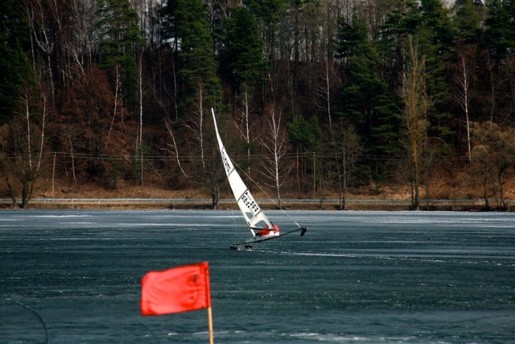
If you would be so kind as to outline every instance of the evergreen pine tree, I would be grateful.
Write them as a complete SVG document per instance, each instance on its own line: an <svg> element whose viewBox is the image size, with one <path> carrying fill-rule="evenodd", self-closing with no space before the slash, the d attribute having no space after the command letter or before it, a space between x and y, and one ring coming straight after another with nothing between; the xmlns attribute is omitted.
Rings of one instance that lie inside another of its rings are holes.
<svg viewBox="0 0 515 344"><path fill-rule="evenodd" d="M485 22L486 30L485 34L486 38L486 43L494 60L498 63L509 55L513 55L515 48L515 0L492 0L487 3L488 16Z"/></svg>
<svg viewBox="0 0 515 344"><path fill-rule="evenodd" d="M399 151L399 131L400 111L396 102L396 95L388 89L388 84L381 76L381 60L376 44L369 39L366 23L355 15L351 25L342 21L337 44L338 57L344 60L344 80L342 92L342 101L343 105L342 114L357 130L364 144L364 154L372 155L376 158L385 158ZM382 175L384 164L377 159L370 160L372 169Z"/></svg>
<svg viewBox="0 0 515 344"><path fill-rule="evenodd" d="M137 103L137 77L135 57L136 48L142 43L142 37L138 23L138 15L127 0L99 0L97 14L98 20L96 24L100 37L100 66L112 73L114 82L118 84L120 78L123 94L126 104L129 108L134 109Z"/></svg>
<svg viewBox="0 0 515 344"><path fill-rule="evenodd" d="M397 62L395 67L397 76L400 76L403 70L403 46L407 40L407 36L411 34L418 43L419 49L425 54L428 95L432 101L432 106L428 112L431 136L447 139L451 139L456 127L456 122L450 112L453 102L449 88L448 71L446 67L453 58L454 32L447 11L442 5L441 0L423 0L419 2L411 0L398 0L397 9L389 14L383 29L385 46L394 53L390 58Z"/></svg>
<svg viewBox="0 0 515 344"><path fill-rule="evenodd" d="M184 112L191 112L191 106L198 101L199 92L203 93L203 102L204 108L208 110L211 107L219 107L221 100L221 92L220 81L217 74L218 66L215 54L213 39L210 24L206 14L206 10L201 0L176 0L175 25L179 42L179 60L181 64L179 72L183 86L182 90L181 107Z"/></svg>
<svg viewBox="0 0 515 344"><path fill-rule="evenodd" d="M460 44L460 45L467 44L477 44L481 37L481 24L484 16L483 5L479 2L472 0L457 0L454 7L455 15L453 22L456 29L455 35Z"/></svg>
<svg viewBox="0 0 515 344"><path fill-rule="evenodd" d="M30 66L25 52L29 50L30 34L28 30L29 25L26 21L26 17L22 2L14 0L4 0L0 2L0 104L0 124L7 122L13 115L14 108L20 87L30 74Z"/></svg>
<svg viewBox="0 0 515 344"><path fill-rule="evenodd" d="M265 77L264 74L267 68L267 64L264 58L264 45L259 33L256 21L253 15L245 8L236 8L231 12L231 16L227 18L224 24L225 30L223 41L223 48L221 60L222 65L221 68L228 76L232 82L233 88L237 90L243 87L253 88L257 83Z"/></svg>

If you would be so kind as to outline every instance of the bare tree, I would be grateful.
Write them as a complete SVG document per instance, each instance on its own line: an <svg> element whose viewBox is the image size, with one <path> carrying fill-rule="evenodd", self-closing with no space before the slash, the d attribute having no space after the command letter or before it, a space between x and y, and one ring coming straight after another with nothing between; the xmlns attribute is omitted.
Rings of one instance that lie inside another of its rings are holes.
<svg viewBox="0 0 515 344"><path fill-rule="evenodd" d="M319 106L324 112L327 119L328 126L329 130L329 135L332 140L334 139L333 125L332 120L332 105L333 91L335 87L339 82L333 58L330 56L324 56L323 59L321 68L324 68L320 73L319 79L320 79L319 85L317 91L319 98Z"/></svg>
<svg viewBox="0 0 515 344"><path fill-rule="evenodd" d="M0 174L7 189L7 193L11 198L13 208L16 204L16 196L12 184L10 180L11 167L11 163L7 153L9 149L9 144L8 146L9 138L10 125L5 124L0 127Z"/></svg>
<svg viewBox="0 0 515 344"><path fill-rule="evenodd" d="M83 76L87 66L93 64L93 55L98 48L98 39L96 39L94 34L95 30L94 26L97 1L91 0L68 0L68 5L70 9L71 19L73 26L67 31L68 35L65 37L64 48L65 52L70 59L68 68L78 69Z"/></svg>
<svg viewBox="0 0 515 344"><path fill-rule="evenodd" d="M204 140L205 142L204 133L204 89L203 84L201 80L199 80L197 91L197 113L196 113L198 121L197 124L198 134L198 138L200 149L200 153L202 165L204 171L206 166L205 161L205 153Z"/></svg>
<svg viewBox="0 0 515 344"><path fill-rule="evenodd" d="M143 172L144 174L144 164L143 141L143 95L144 91L143 86L143 51L141 50L139 54L138 73L138 83L139 105L139 125L136 143L136 153L139 153L140 167L140 184L143 185L144 183Z"/></svg>
<svg viewBox="0 0 515 344"><path fill-rule="evenodd" d="M165 119L165 124L167 131L169 135L172 140L172 144L167 145L172 149L165 149L169 152L174 154L177 162L177 164L182 174L186 177L187 177L187 175L182 166L179 153L178 147L176 141L174 132L172 126L171 121L167 119L166 121Z"/></svg>
<svg viewBox="0 0 515 344"><path fill-rule="evenodd" d="M37 178L42 166L44 148L45 144L45 130L47 119L50 99L44 90L40 89L35 90L28 82L24 87L19 99L19 110L18 115L11 123L11 134L14 139L14 163L10 165L10 172L6 170L6 182L14 203L16 203L16 190L18 184L21 189L21 199L19 204L21 208L26 208L32 196ZM9 178L10 174L14 179Z"/></svg>
<svg viewBox="0 0 515 344"><path fill-rule="evenodd" d="M53 21L56 21L59 28L59 17L57 14L59 5L57 0L53 0L46 2L39 0L27 2L27 13L32 34L32 40L42 53L44 58L46 61L46 73L42 73L42 77L47 78L47 83L49 86L51 94L51 106L53 106L55 102L55 90L53 76L52 57L56 44L55 32L52 27ZM34 70L38 69L36 66L37 60L36 56L33 56Z"/></svg>
<svg viewBox="0 0 515 344"><path fill-rule="evenodd" d="M482 123L473 123L472 132L475 139L475 144L472 150L473 162L471 166L475 176L480 179L483 189L483 197L485 200L485 206L489 208L488 198L489 194L495 194L497 197L497 206L502 209L508 209L508 204L505 195L506 181L515 173L515 142L513 139L515 132L514 128L503 128L492 122L486 122ZM490 184L490 189L487 184Z"/></svg>
<svg viewBox="0 0 515 344"><path fill-rule="evenodd" d="M455 91L455 96L459 105L464 112L465 117L467 141L467 148L469 164L472 160L472 156L470 132L470 122L469 109L471 98L471 80L473 73L474 68L470 64L467 57L466 53L463 52L459 54L457 65L457 72L455 82L456 86Z"/></svg>
<svg viewBox="0 0 515 344"><path fill-rule="evenodd" d="M139 22L140 30L144 39L139 45L137 54L138 64L138 79L139 113L139 124L136 142L136 154L139 155L140 169L140 184L143 185L144 181L143 175L144 173L144 160L143 137L143 122L144 109L143 105L145 89L144 88L144 53L145 47L142 43L147 42L151 42L153 31L151 19L152 14L156 9L158 4L157 4L156 0L132 0L132 7L135 9L139 16Z"/></svg>
<svg viewBox="0 0 515 344"><path fill-rule="evenodd" d="M265 176L270 181L276 197L278 207L281 208L281 187L287 180L287 176L292 167L286 169L283 165L283 159L287 152L287 138L286 131L281 122L282 122L281 113L277 114L274 107L272 105L265 117L266 124L264 130L264 134L261 140L262 145L266 153L264 156L264 163L262 166Z"/></svg>
<svg viewBox="0 0 515 344"><path fill-rule="evenodd" d="M205 127L204 119L205 103L206 99L205 94L206 90L203 83L200 78L197 82L197 87L195 91L195 102L192 107L194 110L191 114L190 118L185 124L186 128L192 131L196 137L198 144L199 151L202 171L205 171L206 167L206 155L205 142L204 125Z"/></svg>
<svg viewBox="0 0 515 344"><path fill-rule="evenodd" d="M167 145L167 147L162 149L174 156L181 173L185 177L189 177L185 171L182 166L180 158L179 146L176 140L176 135L173 128L173 124L171 119L169 99L172 97L162 97L158 95L157 86L156 88L154 83L151 87L154 98L156 102L159 107L165 114L164 122L169 136L173 143ZM176 107L172 110L175 114L173 117L177 118ZM166 92L166 90L163 91Z"/></svg>
<svg viewBox="0 0 515 344"><path fill-rule="evenodd" d="M247 161L248 167L247 174L251 174L250 168L251 154L252 153L251 146L251 134L250 136L251 130L250 119L249 88L245 82L242 86L243 91L242 92L242 98L241 103L242 101L243 110L238 110L240 117L238 128L245 141L247 149Z"/></svg>
<svg viewBox="0 0 515 344"><path fill-rule="evenodd" d="M411 169L412 199L412 209L419 209L420 203L420 193L419 195L421 172L421 160L426 146L428 121L427 120L427 113L430 103L426 90L425 79L425 57L419 55L417 45L413 41L412 36L408 36L407 47L408 52L407 61L403 75L401 95L404 105L404 117L407 129L408 147Z"/></svg>
<svg viewBox="0 0 515 344"><path fill-rule="evenodd" d="M335 168L331 169L336 172L337 182L337 188L339 197L338 208L340 210L346 210L347 206L346 203L348 190L349 186L352 182L352 177L355 170L355 166L362 148L357 134L354 128L345 125L343 119L336 121L334 141L334 154Z"/></svg>
<svg viewBox="0 0 515 344"><path fill-rule="evenodd" d="M114 99L111 123L106 137L104 149L107 149L113 129L114 128L115 120L118 110L118 104L123 102L120 96L120 90L121 86L119 65L115 65L115 86ZM122 124L123 122L123 107L120 107L120 113Z"/></svg>
<svg viewBox="0 0 515 344"><path fill-rule="evenodd" d="M472 152L474 159L470 167L470 173L473 177L473 182L480 185L481 190L481 196L484 201L484 205L485 209L490 209L490 197L495 195L495 184L492 178L492 167L489 158L489 147L481 144L476 144L478 145L474 145Z"/></svg>

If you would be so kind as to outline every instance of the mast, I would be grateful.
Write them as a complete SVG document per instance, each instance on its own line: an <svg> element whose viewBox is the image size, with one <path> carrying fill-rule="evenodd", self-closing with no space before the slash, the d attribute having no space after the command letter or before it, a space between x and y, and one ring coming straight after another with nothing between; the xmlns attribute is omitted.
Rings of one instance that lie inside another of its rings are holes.
<svg viewBox="0 0 515 344"><path fill-rule="evenodd" d="M211 110L218 144L225 172L234 197L250 229L254 237L256 234L255 229L267 228L271 229L273 228L272 224L268 219L255 200L250 191L243 181L230 158L221 139L218 129L215 114L213 108Z"/></svg>

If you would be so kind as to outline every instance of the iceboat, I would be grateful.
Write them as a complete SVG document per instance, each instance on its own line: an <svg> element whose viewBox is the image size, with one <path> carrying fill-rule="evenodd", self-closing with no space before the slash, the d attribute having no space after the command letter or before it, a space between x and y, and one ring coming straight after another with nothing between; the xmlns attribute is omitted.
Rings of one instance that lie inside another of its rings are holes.
<svg viewBox="0 0 515 344"><path fill-rule="evenodd" d="M235 200L248 226L252 237L245 241L233 244L230 248L237 250L243 247L247 249L252 248L252 245L258 243L278 238L295 232L299 232L303 237L307 230L306 226L301 226L295 222L296 228L281 233L280 227L270 221L258 204L239 174L229 156L221 139L218 128L215 114L213 109L211 109L213 118L215 131L223 166L231 189Z"/></svg>

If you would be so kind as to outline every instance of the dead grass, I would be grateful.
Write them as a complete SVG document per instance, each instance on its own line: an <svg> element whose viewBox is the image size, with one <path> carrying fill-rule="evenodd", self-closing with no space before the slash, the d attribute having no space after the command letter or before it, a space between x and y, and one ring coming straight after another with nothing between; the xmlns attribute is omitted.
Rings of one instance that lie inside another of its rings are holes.
<svg viewBox="0 0 515 344"><path fill-rule="evenodd" d="M176 190L166 189L157 185L135 186L128 185L115 189L107 189L94 184L83 184L75 186L63 185L55 185L52 192L51 183L47 183L43 182L37 189L33 197L42 197L47 198L51 197L60 198L206 198L207 196L200 191L194 189Z"/></svg>
<svg viewBox="0 0 515 344"><path fill-rule="evenodd" d="M208 192L200 189L180 189L176 190L168 189L156 184L141 186L126 185L117 189L107 189L93 183L89 183L73 186L66 184L57 183L53 186L48 180L40 180L32 198L58 198L101 199L134 198L182 199L202 200L202 204L170 204L169 207L177 208L184 207L210 207L204 200L212 198ZM372 200L376 201L359 205L363 209L367 207L377 207L372 210L383 209L388 202L377 203L378 200L408 201L403 203L409 204L411 194L410 185L394 184L385 184L381 185L371 185L351 190L347 195L347 200ZM473 184L469 176L462 174L453 179L439 178L434 178L429 189L429 199L455 200L481 200L481 189ZM303 203L297 204L293 203L288 206L297 209L334 209L337 205L328 200L340 198L337 193L328 191L314 193L310 192L304 194L295 192L282 192L282 199L313 199L317 200L309 204ZM506 184L505 194L509 204L515 206L515 177ZM259 199L269 199L274 197L273 193L265 193L258 189L253 195ZM230 199L232 195L226 184L222 189L220 199ZM113 209L117 207L126 208L142 208L136 204L122 206L113 204L103 207ZM426 199L426 187L421 186L421 199ZM266 207L273 207L273 203L262 205ZM387 209L392 210L393 204ZM0 195L0 197L7 197L7 195ZM0 184L0 190L4 189ZM84 206L85 209L92 206Z"/></svg>
<svg viewBox="0 0 515 344"><path fill-rule="evenodd" d="M117 189L107 189L92 183L75 186L64 184L55 184L53 190L50 182L41 180L37 187L33 197L37 198L41 197L46 198L52 197L57 198L180 198L203 199L211 197L209 193L200 189L166 189L159 185L152 185L138 186L126 185ZM433 180L429 188L429 197L435 199L464 199L481 198L480 188L473 184L466 175L461 175L452 180L447 180L443 178ZM410 185L386 184L379 187L373 185L351 190L347 195L348 198L363 199L409 200L411 196ZM506 183L505 194L507 199L515 200L515 178ZM306 194L294 192L283 192L282 198L313 198L312 191ZM322 199L338 198L339 194L329 191L315 193L315 198ZM256 198L273 198L273 194L258 190L253 193ZM221 198L228 198L232 197L229 190L224 187L221 193ZM426 187L421 186L421 197L426 197Z"/></svg>

